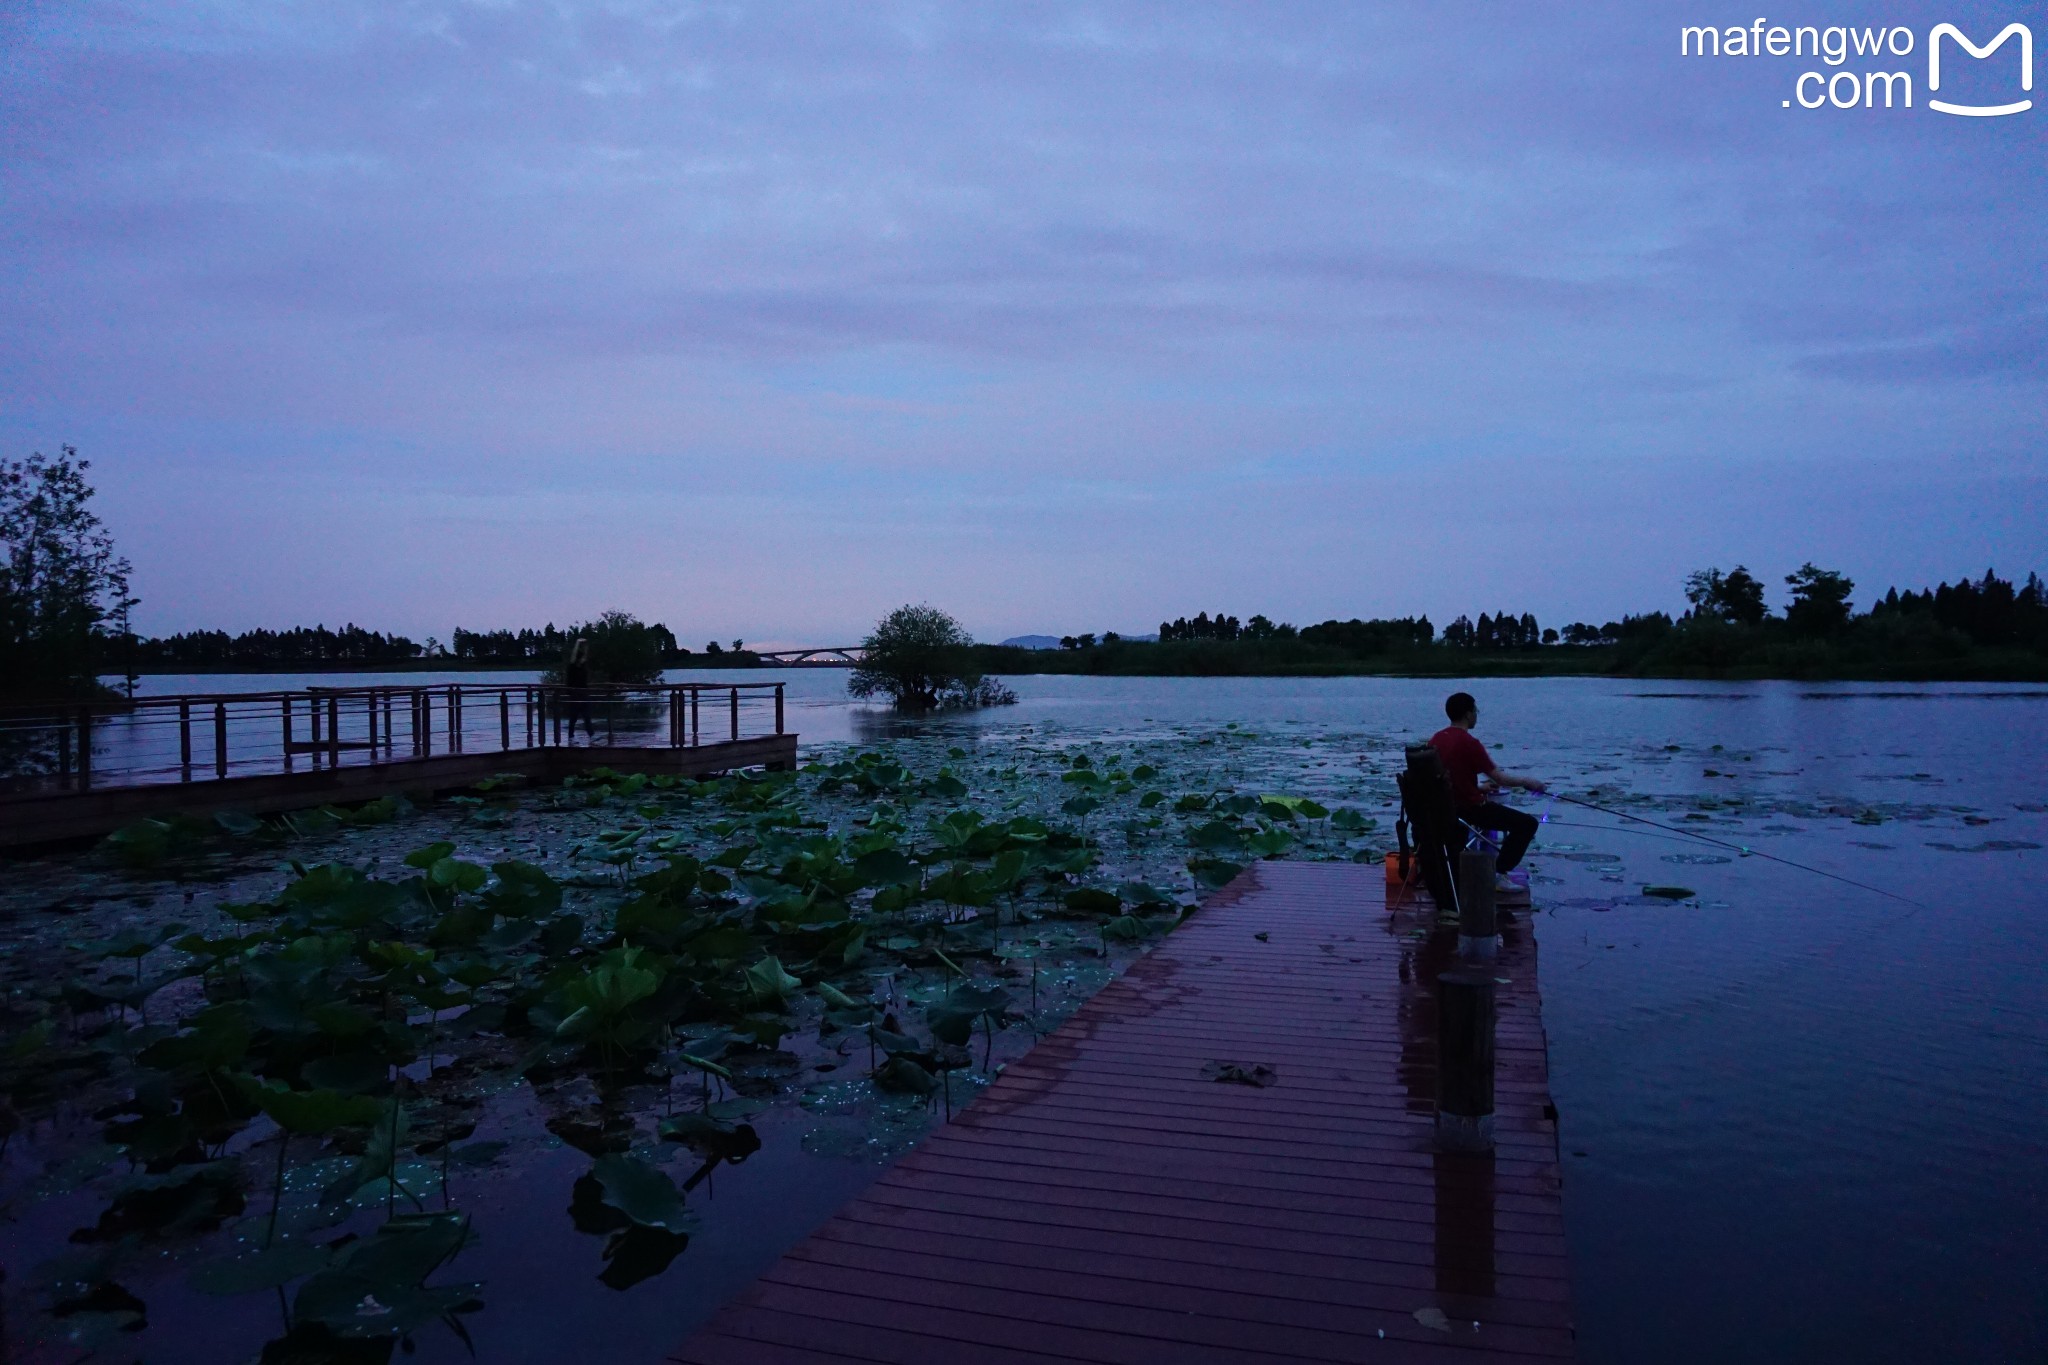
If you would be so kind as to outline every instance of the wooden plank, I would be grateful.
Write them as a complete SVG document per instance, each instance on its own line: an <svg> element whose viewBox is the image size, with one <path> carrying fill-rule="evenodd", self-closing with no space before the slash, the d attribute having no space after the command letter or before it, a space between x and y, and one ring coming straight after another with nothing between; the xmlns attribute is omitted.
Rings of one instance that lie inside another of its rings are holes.
<svg viewBox="0 0 2048 1365"><path fill-rule="evenodd" d="M1259 863L1234 882L767 1273L682 1348L677 1360L772 1365L837 1357L882 1362L1073 1360L1112 1365L1195 1362L1568 1362L1574 1354L1556 1144L1529 922L1503 915L1498 995L1497 1151L1480 1157L1434 1150L1435 973L1455 963L1456 936L1424 901L1387 910L1379 866ZM1211 1060L1275 1068L1270 1087L1218 1083L1202 1075Z"/></svg>

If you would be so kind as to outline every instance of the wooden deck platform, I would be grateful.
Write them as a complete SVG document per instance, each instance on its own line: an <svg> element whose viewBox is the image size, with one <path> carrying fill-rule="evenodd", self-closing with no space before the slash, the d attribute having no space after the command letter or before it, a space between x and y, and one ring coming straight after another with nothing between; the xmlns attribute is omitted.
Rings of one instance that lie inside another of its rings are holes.
<svg viewBox="0 0 2048 1365"><path fill-rule="evenodd" d="M792 1365L796 1362L1178 1365L1231 1362L1568 1362L1574 1353L1555 1132L1529 922L1524 912L1504 921L1498 1002L1497 1152L1461 1157L1433 1150L1435 972L1456 958L1456 930L1439 928L1428 902L1388 915L1378 865L1259 862L788 1255L672 1357L696 1365ZM1267 1087L1218 1081L1203 1074L1213 1062L1274 1069Z"/></svg>

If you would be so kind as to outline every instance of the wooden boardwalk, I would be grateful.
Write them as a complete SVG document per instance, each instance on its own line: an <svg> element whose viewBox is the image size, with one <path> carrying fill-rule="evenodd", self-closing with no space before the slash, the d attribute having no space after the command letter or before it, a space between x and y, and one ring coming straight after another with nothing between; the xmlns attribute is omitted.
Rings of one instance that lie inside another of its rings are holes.
<svg viewBox="0 0 2048 1365"><path fill-rule="evenodd" d="M800 1245L686 1343L673 1358L698 1365L792 1365L796 1362L1185 1365L1201 1362L1568 1362L1574 1353L1557 1158L1532 942L1525 914L1504 921L1499 990L1498 1149L1492 1156L1453 1156L1433 1151L1435 971L1455 959L1456 939L1427 904L1388 915L1378 865L1259 862ZM1265 1087L1211 1080L1212 1063L1272 1067L1275 1082Z"/></svg>

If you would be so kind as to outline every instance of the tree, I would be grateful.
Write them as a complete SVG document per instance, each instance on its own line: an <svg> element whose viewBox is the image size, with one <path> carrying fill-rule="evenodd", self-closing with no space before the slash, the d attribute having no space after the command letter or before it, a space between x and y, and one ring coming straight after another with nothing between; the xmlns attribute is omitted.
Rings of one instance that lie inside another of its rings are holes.
<svg viewBox="0 0 2048 1365"><path fill-rule="evenodd" d="M546 671L544 678L551 683L562 682L568 653L577 638L589 639L592 683L629 686L650 684L659 681L663 671L664 645L673 639L664 626L644 624L630 613L609 609L596 620L570 628L564 635L564 652L560 661Z"/></svg>
<svg viewBox="0 0 2048 1365"><path fill-rule="evenodd" d="M1717 567L1695 572L1686 579L1685 593L1696 615L1733 623L1753 626L1761 623L1768 613L1764 598L1764 586L1742 566L1738 566L1724 575Z"/></svg>
<svg viewBox="0 0 2048 1365"><path fill-rule="evenodd" d="M90 465L67 444L54 461L36 452L27 459L0 463L0 623L0 692L16 695L88 695L100 689L96 678L113 660L115 644L134 640L128 618L137 601L129 592L129 561L115 554L112 537L88 505L96 492L84 479Z"/></svg>
<svg viewBox="0 0 2048 1365"><path fill-rule="evenodd" d="M863 661L850 673L847 690L855 697L887 697L899 710L924 711L947 705L977 705L983 680L972 659L973 637L948 613L928 605L904 605L884 616L863 642Z"/></svg>
<svg viewBox="0 0 2048 1365"><path fill-rule="evenodd" d="M1786 610L1786 623L1795 633L1811 636L1824 636L1836 633L1846 625L1851 613L1850 597L1854 588L1853 581L1836 571L1821 570L1809 561L1785 580L1792 591L1792 600Z"/></svg>

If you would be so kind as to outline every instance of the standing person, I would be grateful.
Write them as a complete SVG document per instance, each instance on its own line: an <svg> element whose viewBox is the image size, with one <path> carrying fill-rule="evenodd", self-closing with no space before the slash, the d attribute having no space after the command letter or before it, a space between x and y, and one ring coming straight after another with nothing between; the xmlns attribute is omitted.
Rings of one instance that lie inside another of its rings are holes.
<svg viewBox="0 0 2048 1365"><path fill-rule="evenodd" d="M591 672L589 660L590 649L588 638L577 638L564 668L565 701L568 718L568 739L572 744L578 719L582 720L587 742L594 743L594 727L590 694Z"/></svg>
<svg viewBox="0 0 2048 1365"><path fill-rule="evenodd" d="M1478 778L1486 775L1498 788L1515 787L1541 794L1547 789L1541 781L1505 772L1496 765L1484 745L1472 732L1479 716L1475 697L1458 691L1448 698L1444 708L1451 723L1431 737L1429 742L1437 751L1448 775L1459 818L1472 828L1500 832L1503 836L1496 862L1500 890L1521 889L1503 880L1519 863L1538 830L1539 821L1527 813L1489 799L1490 793L1481 789Z"/></svg>

